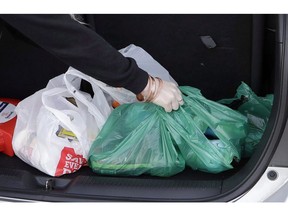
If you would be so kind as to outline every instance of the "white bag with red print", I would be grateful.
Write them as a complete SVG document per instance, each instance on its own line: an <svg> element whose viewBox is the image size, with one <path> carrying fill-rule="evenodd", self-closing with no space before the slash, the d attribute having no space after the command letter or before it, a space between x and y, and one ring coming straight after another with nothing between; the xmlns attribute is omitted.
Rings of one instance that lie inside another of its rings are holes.
<svg viewBox="0 0 288 216"><path fill-rule="evenodd" d="M27 163L41 171L51 176L59 176L75 172L83 166L87 165L87 156L92 143L95 139L113 109L111 100L116 100L122 103L128 103L135 100L135 95L130 91L111 87L80 72L70 67L67 72L49 81L47 87L37 92L21 101L16 108L17 120L13 138L12 145L15 155ZM92 98L91 95L80 90L80 83L83 78L91 84L94 95Z"/></svg>

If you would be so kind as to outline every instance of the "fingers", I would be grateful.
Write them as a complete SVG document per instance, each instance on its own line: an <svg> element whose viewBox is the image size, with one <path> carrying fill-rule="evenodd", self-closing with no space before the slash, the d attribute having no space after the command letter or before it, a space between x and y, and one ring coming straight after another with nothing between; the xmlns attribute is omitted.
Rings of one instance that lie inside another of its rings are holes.
<svg viewBox="0 0 288 216"><path fill-rule="evenodd" d="M183 103L183 99L181 102L179 102L175 100L174 99L171 103L163 104L162 106L165 110L167 112L171 112L173 110L178 110L181 105L183 105L184 101Z"/></svg>
<svg viewBox="0 0 288 216"><path fill-rule="evenodd" d="M173 110L178 110L180 106L184 104L181 93L177 86L173 84L174 85L167 85L167 82L166 85L163 86L163 88L159 94L159 96L152 101L152 102L161 106L165 109L166 112L170 112Z"/></svg>
<svg viewBox="0 0 288 216"><path fill-rule="evenodd" d="M178 109L180 105L178 101L177 100L173 100L171 104L173 110L178 110Z"/></svg>
<svg viewBox="0 0 288 216"><path fill-rule="evenodd" d="M182 99L178 101L178 102L181 107L184 103L183 99Z"/></svg>
<svg viewBox="0 0 288 216"><path fill-rule="evenodd" d="M166 105L168 106L163 106L163 108L164 108L166 112L171 112L172 110L172 106L170 105Z"/></svg>
<svg viewBox="0 0 288 216"><path fill-rule="evenodd" d="M180 106L184 104L183 97L182 99L182 94L178 87L176 87L176 90L175 97L177 101L177 102ZM177 110L179 107L178 105L178 107Z"/></svg>
<svg viewBox="0 0 288 216"><path fill-rule="evenodd" d="M172 84L174 85L168 86L168 87L170 91L169 97L167 97L167 100L171 107L171 111L174 110L178 110L180 106L184 104L184 102L182 98L182 95L179 89L176 85Z"/></svg>

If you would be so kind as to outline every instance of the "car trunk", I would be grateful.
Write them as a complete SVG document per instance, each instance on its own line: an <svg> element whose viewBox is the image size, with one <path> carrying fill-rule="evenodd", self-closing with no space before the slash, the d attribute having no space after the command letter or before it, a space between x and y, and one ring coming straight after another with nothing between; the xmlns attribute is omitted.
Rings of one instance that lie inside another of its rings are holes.
<svg viewBox="0 0 288 216"><path fill-rule="evenodd" d="M75 173L58 177L51 177L24 163L19 158L0 154L0 196L23 199L47 201L230 201L240 196L251 188L264 172L278 143L277 138L283 129L284 114L287 88L287 77L283 60L285 52L285 44L281 35L284 31L285 17L276 15L226 14L202 14L196 15L184 14L162 15L150 14L143 15L139 14L123 15L101 14L99 15L83 15L84 21L88 23L87 27L92 28L116 48L121 49L132 43L143 48L149 53L163 66L167 69L179 85L188 85L198 88L207 99L216 100L233 97L242 81L248 84L257 95L262 96L270 93L275 95L273 110L265 132L254 154L249 159L243 159L231 170L216 174L206 173L188 168L182 172L171 177L156 177L145 175L136 177L122 176L104 176L93 173L89 167L83 167ZM23 99L46 85L48 80L66 71L68 66L37 46L33 46L21 35L3 22L0 29L1 33L0 43L1 97Z"/></svg>

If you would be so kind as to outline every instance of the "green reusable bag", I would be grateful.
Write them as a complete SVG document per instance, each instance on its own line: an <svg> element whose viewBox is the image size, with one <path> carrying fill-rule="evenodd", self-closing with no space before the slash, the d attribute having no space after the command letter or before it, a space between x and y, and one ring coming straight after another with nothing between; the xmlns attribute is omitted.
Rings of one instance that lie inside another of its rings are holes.
<svg viewBox="0 0 288 216"><path fill-rule="evenodd" d="M170 176L182 171L185 167L185 161L174 144L170 133L166 128L166 122L164 116L165 112L162 108L151 103L135 103L131 104L124 104L115 109L108 118L104 126L98 135L90 150L88 162L93 171L100 174L113 175L126 175L137 176L143 174L149 174L155 176Z"/></svg>
<svg viewBox="0 0 288 216"><path fill-rule="evenodd" d="M243 142L247 134L247 118L239 113L217 102L205 98L201 93L199 89L187 86L181 86L180 89L183 94L185 104L180 108L184 110L170 113L174 118L182 127L178 126L174 132L170 129L172 137L175 134L174 138L184 158L187 165L196 170L213 173L217 173L234 168L231 164L234 161L238 162L241 158L241 151ZM216 135L217 139L209 139L204 135L208 128ZM178 130L181 128L185 128L185 132ZM177 138L179 134L182 139Z"/></svg>
<svg viewBox="0 0 288 216"><path fill-rule="evenodd" d="M94 172L101 174L112 175L134 175L149 174L155 176L170 176L179 173L187 166L195 170L214 173L221 172L233 168L231 164L233 160L240 160L241 144L246 135L247 125L247 119L238 112L231 109L219 103L208 100L202 96L198 89L187 86L179 88L183 94L183 98L185 102L178 110L167 113L163 108L152 103L142 103L124 104L115 109L111 114L97 137L90 150L88 163ZM204 135L208 127L217 135L217 140L210 140Z"/></svg>
<svg viewBox="0 0 288 216"><path fill-rule="evenodd" d="M264 97L257 96L252 90L246 83L242 82L237 89L235 97L230 99L223 99L217 102L228 105L232 108L237 110L248 118L248 133L243 146L242 157L251 157L262 137L269 119L271 111L273 104L274 94L268 94Z"/></svg>

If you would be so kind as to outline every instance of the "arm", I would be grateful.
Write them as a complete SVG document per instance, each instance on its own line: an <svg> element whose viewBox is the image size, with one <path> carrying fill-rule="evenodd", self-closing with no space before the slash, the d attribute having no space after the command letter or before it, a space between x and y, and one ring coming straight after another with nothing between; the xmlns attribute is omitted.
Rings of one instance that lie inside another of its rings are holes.
<svg viewBox="0 0 288 216"><path fill-rule="evenodd" d="M67 15L9 15L0 15L1 18L35 43L52 54L65 63L83 72L112 86L119 87L123 87L130 90L136 94L140 93L144 89L147 84L148 78L148 74L138 67L134 59L124 57L114 48L94 31L72 19Z"/></svg>
<svg viewBox="0 0 288 216"><path fill-rule="evenodd" d="M0 15L1 18L24 35L35 43L61 60L68 65L73 67L86 74L115 87L123 87L141 96L143 101L152 102L162 107L168 112L178 109L183 103L181 92L175 84L152 78L144 71L138 67L134 59L125 57L121 54L95 32L74 20L68 15L44 15Z"/></svg>

